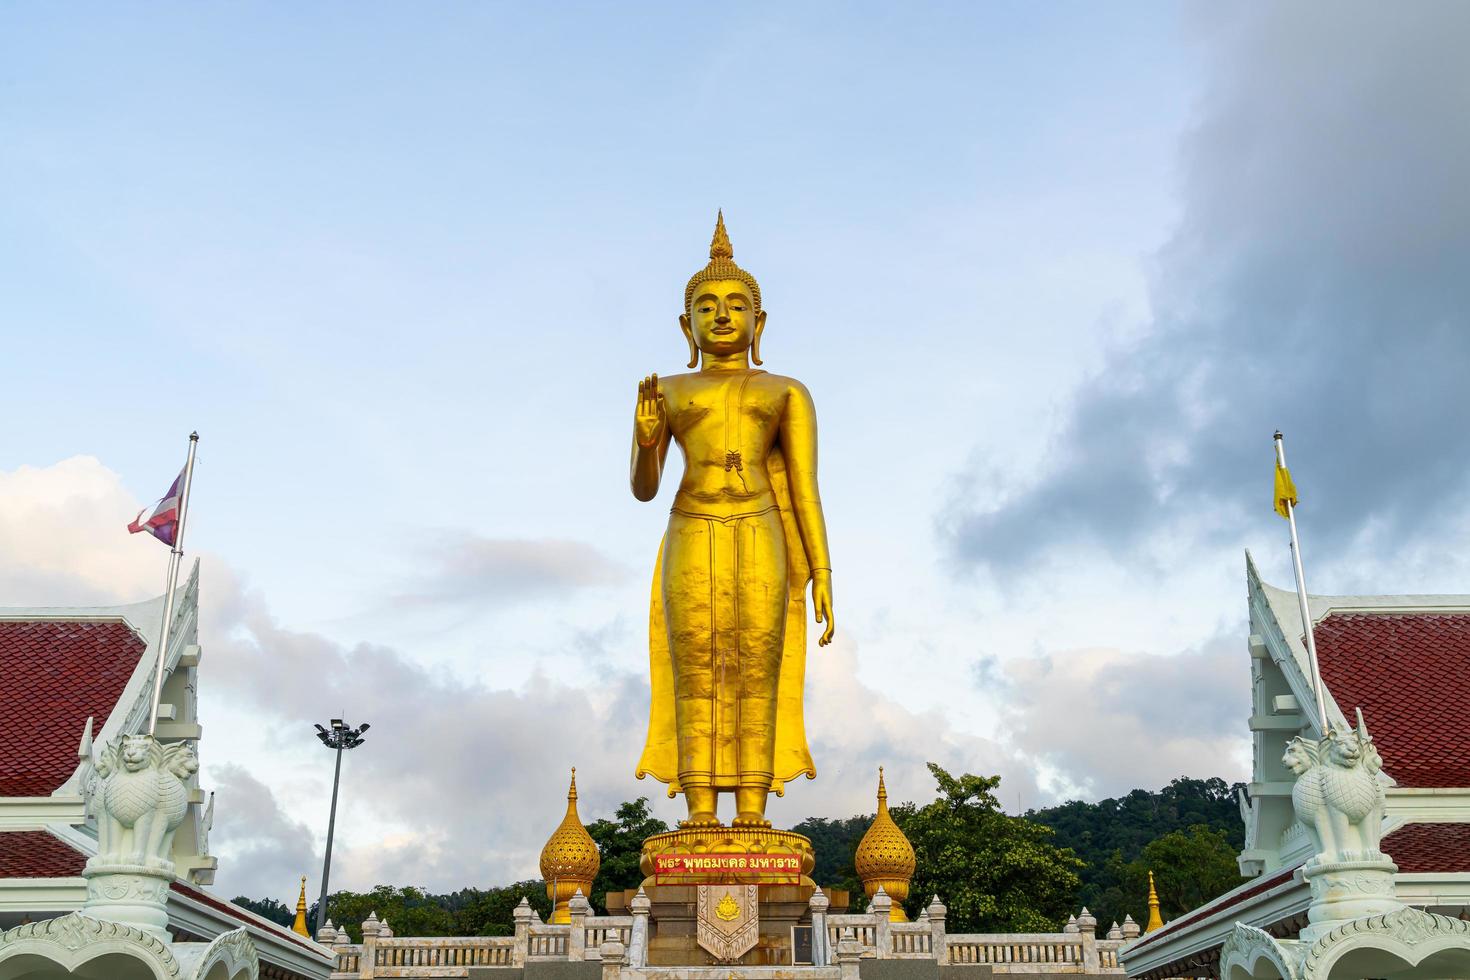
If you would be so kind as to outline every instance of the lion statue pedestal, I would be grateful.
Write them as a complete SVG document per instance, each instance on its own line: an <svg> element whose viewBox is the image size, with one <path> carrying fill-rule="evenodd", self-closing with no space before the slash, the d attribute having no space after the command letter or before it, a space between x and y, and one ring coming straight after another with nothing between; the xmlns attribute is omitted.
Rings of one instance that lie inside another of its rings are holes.
<svg viewBox="0 0 1470 980"><path fill-rule="evenodd" d="M81 873L87 882L87 898L81 909L86 915L134 927L167 943L170 939L166 904L175 869L172 859L173 839L187 812L189 790L187 781L199 766L188 744L165 745L148 735L123 735L106 744L94 759L89 731L79 752L84 764L83 787L88 807L97 820L99 848Z"/></svg>

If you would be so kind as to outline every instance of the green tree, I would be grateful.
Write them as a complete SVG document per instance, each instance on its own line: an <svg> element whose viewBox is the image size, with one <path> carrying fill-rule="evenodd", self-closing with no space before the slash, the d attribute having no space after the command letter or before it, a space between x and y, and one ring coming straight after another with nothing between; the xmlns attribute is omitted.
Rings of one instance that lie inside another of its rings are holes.
<svg viewBox="0 0 1470 980"><path fill-rule="evenodd" d="M1141 924L1147 921L1147 875L1153 871L1162 914L1167 922L1242 884L1246 879L1240 875L1236 859L1238 851L1223 831L1198 823L1187 830L1174 831L1146 844L1138 858L1120 870L1119 880L1128 896L1142 896L1128 901L1128 909Z"/></svg>
<svg viewBox="0 0 1470 980"><path fill-rule="evenodd" d="M670 829L666 823L651 814L647 796L622 803L616 810L614 819L600 818L585 827L599 849L601 863L589 899L595 907L606 911L606 896L608 892L618 892L639 887L644 877L640 867L640 859L643 842L654 834L666 832Z"/></svg>
<svg viewBox="0 0 1470 980"><path fill-rule="evenodd" d="M455 936L501 936L514 934L514 910L524 897L544 921L551 915L552 907L546 893L545 881L527 880L506 886L487 889L465 889L442 897L452 912Z"/></svg>
<svg viewBox="0 0 1470 980"><path fill-rule="evenodd" d="M370 891L362 893L343 891L331 894L328 900L328 915L337 927L347 929L354 942L361 942L361 922L375 911L379 920L387 920L396 936L419 936L430 937L456 935L454 917L440 896L435 896L413 887L396 888L389 885L379 885Z"/></svg>
<svg viewBox="0 0 1470 980"><path fill-rule="evenodd" d="M854 863L856 848L872 823L873 815L861 815L841 819L809 818L791 828L811 840L816 854L815 866L812 875L813 880L824 889L838 888L847 890L852 906L865 905L862 885L857 876Z"/></svg>
<svg viewBox="0 0 1470 980"><path fill-rule="evenodd" d="M955 932L1048 931L1059 927L1073 909L1082 863L1071 850L1054 845L1051 828L1001 811L995 792L1001 778L966 774L955 777L934 763L928 764L941 792L936 800L922 807L908 802L890 811L915 849L918 863L907 908L912 918L937 893L947 905L949 928Z"/></svg>
<svg viewBox="0 0 1470 980"><path fill-rule="evenodd" d="M284 904L274 899L268 898L260 900L253 900L243 896L238 896L231 901L237 905L280 925L289 927L295 922L295 912Z"/></svg>

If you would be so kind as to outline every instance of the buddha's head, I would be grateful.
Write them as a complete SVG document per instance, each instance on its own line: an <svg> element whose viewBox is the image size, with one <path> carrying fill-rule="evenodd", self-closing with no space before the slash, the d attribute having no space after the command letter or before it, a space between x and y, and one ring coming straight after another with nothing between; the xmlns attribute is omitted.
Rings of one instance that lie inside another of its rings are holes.
<svg viewBox="0 0 1470 980"><path fill-rule="evenodd" d="M759 346L766 316L761 307L760 287L754 277L734 263L732 247L720 212L710 250L710 263L690 279L685 291L685 311L680 317L680 325L689 346L691 368L697 366L700 352L718 356L729 356L750 349L753 362L760 365Z"/></svg>

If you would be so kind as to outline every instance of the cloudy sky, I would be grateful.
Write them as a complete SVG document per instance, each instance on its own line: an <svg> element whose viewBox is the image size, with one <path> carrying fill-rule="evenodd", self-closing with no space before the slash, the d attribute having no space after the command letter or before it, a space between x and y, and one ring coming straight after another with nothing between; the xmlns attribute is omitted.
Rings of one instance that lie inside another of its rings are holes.
<svg viewBox="0 0 1470 980"><path fill-rule="evenodd" d="M333 884L485 885L530 875L575 763L587 819L658 786L631 778L646 722L647 583L671 492L644 506L626 490L627 447L637 378L682 369L681 287L704 261L715 209L724 207L738 260L762 280L767 368L805 381L818 404L839 640L811 657L806 698L820 781L796 786L774 808L778 821L868 811L879 762L900 799L929 794L925 761L1001 776L1008 809L1247 770L1244 548L1276 584L1290 585L1284 526L1269 510L1272 428L1288 433L1314 592L1470 592L1470 192L1469 5L1284 4L750 4L698 18L684 5L234 5L7 5L0 15L0 317L7 370L0 391L0 605L131 602L161 592L165 550L122 526L173 479L193 427L202 433L189 547L204 560L203 776L219 793L220 891L290 898L297 875L319 868L331 767L309 726L339 713L374 729L346 763Z"/></svg>

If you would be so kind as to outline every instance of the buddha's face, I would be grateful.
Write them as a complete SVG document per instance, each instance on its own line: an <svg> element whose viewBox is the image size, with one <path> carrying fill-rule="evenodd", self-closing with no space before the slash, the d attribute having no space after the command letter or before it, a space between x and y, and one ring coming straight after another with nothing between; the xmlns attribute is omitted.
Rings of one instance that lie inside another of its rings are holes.
<svg viewBox="0 0 1470 980"><path fill-rule="evenodd" d="M739 280L711 280L698 285L692 298L691 309L683 324L700 351L713 355L737 354L750 348L764 322L764 312L757 314L749 288Z"/></svg>

